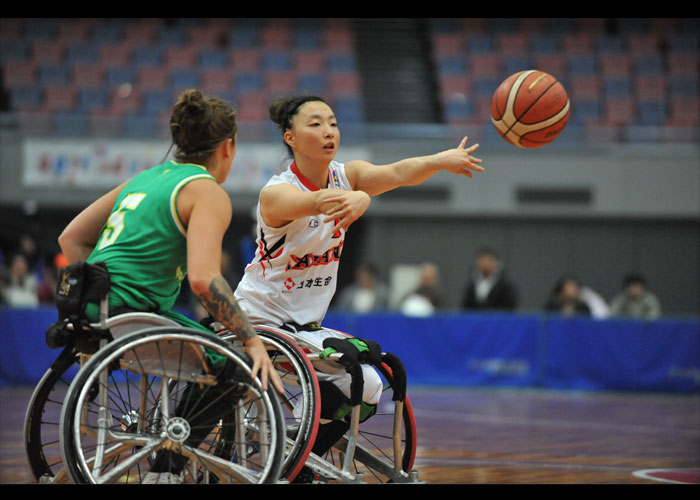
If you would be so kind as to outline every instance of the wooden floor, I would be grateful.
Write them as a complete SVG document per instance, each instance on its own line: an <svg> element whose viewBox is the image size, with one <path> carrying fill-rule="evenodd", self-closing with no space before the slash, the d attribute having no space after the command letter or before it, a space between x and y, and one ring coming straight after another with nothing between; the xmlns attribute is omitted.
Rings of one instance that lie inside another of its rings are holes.
<svg viewBox="0 0 700 500"><path fill-rule="evenodd" d="M412 388L410 392L418 428L418 451L415 465L420 479L430 484L607 484L700 483L700 396L570 392L551 392L535 390L512 390ZM24 456L22 425L26 406L32 387L0 387L0 484L33 483Z"/></svg>

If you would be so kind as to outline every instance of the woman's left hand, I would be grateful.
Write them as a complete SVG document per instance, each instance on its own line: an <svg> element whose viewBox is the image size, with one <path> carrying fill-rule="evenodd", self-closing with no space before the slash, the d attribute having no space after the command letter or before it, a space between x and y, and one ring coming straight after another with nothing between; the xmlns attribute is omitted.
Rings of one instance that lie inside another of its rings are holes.
<svg viewBox="0 0 700 500"><path fill-rule="evenodd" d="M475 144L466 148L467 136L461 142L457 148L447 150L437 154L435 158L440 168L454 173L472 177L472 171L482 172L485 169L480 165L482 160L471 155L478 148L480 144Z"/></svg>

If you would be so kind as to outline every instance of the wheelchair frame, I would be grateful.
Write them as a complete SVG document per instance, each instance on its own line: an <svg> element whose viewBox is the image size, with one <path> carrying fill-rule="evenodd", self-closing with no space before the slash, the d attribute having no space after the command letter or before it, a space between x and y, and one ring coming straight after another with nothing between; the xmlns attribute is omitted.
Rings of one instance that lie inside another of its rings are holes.
<svg viewBox="0 0 700 500"><path fill-rule="evenodd" d="M188 342L215 349L248 378L236 381L239 386L245 386L247 393L254 393L260 402L254 413L264 415L266 430L262 429L263 416L256 420L248 414L238 413L236 433L245 438L245 433L258 432L258 437L269 434L269 442L261 444L253 451L262 456L261 449L270 449L255 473L247 473L244 469L250 458L239 453L237 459L244 465L234 471L226 464L228 456L209 458L210 463L218 462L218 472L227 471L244 482L277 482L281 474L285 428L279 402L274 390L263 391L259 380L250 379L251 363L246 354L214 335L198 330L185 328L171 320L152 313L130 312L108 318L108 300L106 296L100 300L100 318L98 323L80 323L76 332L76 325L67 320L59 322L69 335L67 344L35 389L28 406L24 427L26 455L36 479L41 483L66 482L93 482L100 477L93 476L90 467L100 469L100 457L83 458L78 450L78 440L86 429L82 405L93 397L87 393L97 386L96 397L101 403L99 421L105 422L110 419L105 405L108 400L106 382L113 365L119 362L119 349L127 351L141 341L141 348L165 335L171 339L176 331ZM163 373L160 396L154 400L151 408L143 408L144 397L140 398L139 407L129 412L141 416L152 413L158 405L161 416L169 416L166 397L175 373ZM52 424L43 421L42 417L49 403L62 405L57 439L44 440L44 434ZM81 366L61 401L52 398L51 393L62 380L67 383L63 376L78 362ZM98 426L95 434L103 441L96 443L97 455L108 451L107 438L116 434ZM44 447L54 445L60 443L61 462L48 462ZM208 374L205 378L193 379L196 384L212 383L212 376ZM233 445L217 446L216 450L233 450L240 439ZM134 450L145 444L131 436ZM194 448L186 451L192 457L202 458ZM101 369L100 377L93 376L91 371ZM81 348L75 347L79 340L91 339L86 343L81 341ZM151 458L146 451L140 455ZM141 370L144 376L148 370Z"/></svg>

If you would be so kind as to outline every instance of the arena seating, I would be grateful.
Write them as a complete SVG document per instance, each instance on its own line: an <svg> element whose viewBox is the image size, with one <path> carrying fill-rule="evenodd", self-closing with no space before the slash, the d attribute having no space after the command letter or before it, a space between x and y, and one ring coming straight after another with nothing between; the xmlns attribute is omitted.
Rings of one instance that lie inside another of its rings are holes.
<svg viewBox="0 0 700 500"><path fill-rule="evenodd" d="M698 80L700 73L698 56L699 44L698 19L556 19L438 19L431 22L431 37L433 41L433 55L446 122L457 124L476 124L490 121L488 106L480 106L480 85L489 86L495 74L502 81L506 76L525 69L539 69L555 75L566 86L572 105L572 122L585 127L608 126L630 127L649 126L684 126L697 127L700 123Z"/></svg>
<svg viewBox="0 0 700 500"><path fill-rule="evenodd" d="M361 120L360 87L349 20L337 19L296 19L199 20L183 19L168 23L161 19L127 20L107 19L3 19L0 40L1 59L5 85L10 97L10 110L25 114L50 114L58 132L67 130L103 134L103 129L95 130L100 117L144 122L149 118L167 116L177 95L182 89L195 87L230 100L235 104L241 120L265 120L267 105L272 97L300 93L316 93L350 110L344 117L345 122Z"/></svg>
<svg viewBox="0 0 700 500"><path fill-rule="evenodd" d="M6 19L0 20L0 60L11 109L23 115L53 114L47 127L96 134L103 134L114 122L113 133L118 133L127 117L134 122L167 115L178 92L192 86L233 101L242 120L266 120L265 104L274 96L304 92L322 95L342 110L344 122L363 123L362 76L358 66L351 19L115 19ZM624 131L614 137L625 137L633 127L689 127L696 131L700 123L700 74L698 20L682 18L591 19L591 18L430 19L428 33L444 123L457 125L489 123L490 97L500 81L518 70L535 68L552 73L566 85L572 104L571 122L584 127L617 127Z"/></svg>

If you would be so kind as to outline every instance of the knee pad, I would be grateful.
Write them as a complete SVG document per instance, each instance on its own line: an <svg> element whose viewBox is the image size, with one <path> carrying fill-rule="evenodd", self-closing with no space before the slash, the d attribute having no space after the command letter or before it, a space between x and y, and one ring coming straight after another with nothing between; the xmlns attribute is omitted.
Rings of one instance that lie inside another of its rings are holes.
<svg viewBox="0 0 700 500"><path fill-rule="evenodd" d="M329 420L348 421L352 410L349 398L345 396L341 390L333 383L328 381L320 381L319 385L321 396L321 418ZM376 405L362 402L360 406L360 421L363 422L376 413Z"/></svg>

